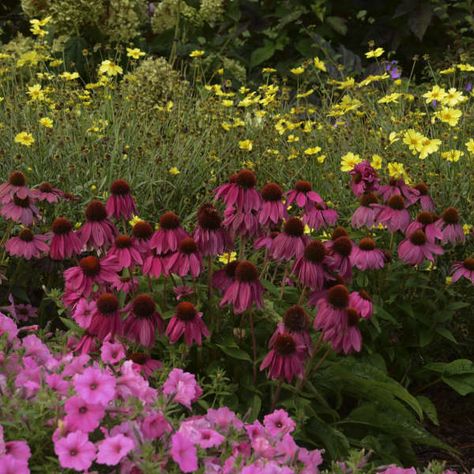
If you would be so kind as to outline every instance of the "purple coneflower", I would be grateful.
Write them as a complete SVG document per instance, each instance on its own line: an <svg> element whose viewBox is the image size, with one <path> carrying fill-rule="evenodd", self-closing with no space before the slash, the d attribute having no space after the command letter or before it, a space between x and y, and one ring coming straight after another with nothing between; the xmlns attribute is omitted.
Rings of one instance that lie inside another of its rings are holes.
<svg viewBox="0 0 474 474"><path fill-rule="evenodd" d="M168 276L167 269L167 262L168 256L165 256L157 254L156 250L151 250L149 254L144 258L142 269L143 274L151 277L158 278L162 275Z"/></svg>
<svg viewBox="0 0 474 474"><path fill-rule="evenodd" d="M32 190L35 198L39 201L45 201L49 203L49 204L53 204L59 202L64 196L64 192L61 190L52 186L49 182L43 182L36 188Z"/></svg>
<svg viewBox="0 0 474 474"><path fill-rule="evenodd" d="M309 208L307 207L305 212L303 216L303 223L308 225L312 229L317 231L320 229L330 227L335 225L338 219L338 214L336 210L328 208L328 206L324 203L320 204L315 204L314 207Z"/></svg>
<svg viewBox="0 0 474 474"><path fill-rule="evenodd" d="M287 212L285 206L282 201L283 191L279 185L275 183L268 183L261 190L262 201L262 206L258 214L259 223L263 226L278 225L282 220L287 218Z"/></svg>
<svg viewBox="0 0 474 474"><path fill-rule="evenodd" d="M126 294L130 294L135 292L139 286L139 279L136 277L128 275L121 275L117 274L115 280L111 283L111 287L117 291L120 291Z"/></svg>
<svg viewBox="0 0 474 474"><path fill-rule="evenodd" d="M255 304L258 309L263 308L263 295L264 289L259 280L257 269L254 264L248 261L240 261L235 270L235 280L226 290L220 303L221 307L229 303L233 304L233 309L235 314L241 314Z"/></svg>
<svg viewBox="0 0 474 474"><path fill-rule="evenodd" d="M337 273L345 280L349 281L352 277L352 268L351 257L353 250L353 243L344 228L338 226L334 231L330 240L325 242L325 246L327 247L332 258L332 269Z"/></svg>
<svg viewBox="0 0 474 474"><path fill-rule="evenodd" d="M406 203L404 198L400 195L393 195L388 200L386 205L379 205L377 204L373 205L379 212L376 218L376 222L385 225L389 231L394 233L398 230L404 232L410 222L410 214L406 208Z"/></svg>
<svg viewBox="0 0 474 474"><path fill-rule="evenodd" d="M331 261L331 257L328 256L326 248L323 243L318 240L313 240L306 245L303 255L297 259L293 267L292 272L304 286L314 290L319 290L323 288L324 283L330 276L327 271L328 266Z"/></svg>
<svg viewBox="0 0 474 474"><path fill-rule="evenodd" d="M166 265L166 269L168 274L172 273L180 276L180 278L189 274L195 279L200 274L202 266L202 259L196 243L193 238L187 237L182 239L179 245L178 250L167 258Z"/></svg>
<svg viewBox="0 0 474 474"><path fill-rule="evenodd" d="M235 181L219 186L215 191L215 198L223 200L227 208L234 207L240 212L248 213L252 211L257 211L260 209L262 201L261 196L255 188L257 182L255 174L253 171L247 169L243 169L235 175Z"/></svg>
<svg viewBox="0 0 474 474"><path fill-rule="evenodd" d="M15 194L10 201L3 205L0 209L0 215L7 219L11 219L25 226L29 226L41 216L38 209L35 205L33 199L29 197L21 198Z"/></svg>
<svg viewBox="0 0 474 474"><path fill-rule="evenodd" d="M436 255L441 255L444 253L441 247L428 240L426 234L420 228L411 234L398 245L398 252L399 258L406 263L413 265L418 265L422 264L425 258L433 262Z"/></svg>
<svg viewBox="0 0 474 474"><path fill-rule="evenodd" d="M399 179L391 178L388 185L381 185L378 190L378 193L381 194L383 201L386 202L394 195L402 195L406 200L408 205L414 204L417 200L420 193L418 190L408 186L402 178Z"/></svg>
<svg viewBox="0 0 474 474"><path fill-rule="evenodd" d="M359 197L365 193L375 191L378 189L379 183L379 179L376 171L370 164L367 160L365 160L355 165L355 167L349 172L352 178L351 183L351 189L355 196Z"/></svg>
<svg viewBox="0 0 474 474"><path fill-rule="evenodd" d="M377 197L374 193L370 192L361 195L359 201L360 205L354 212L351 219L351 224L353 228L360 228L364 226L369 227L369 228L375 225L376 219L379 212L373 205L378 203Z"/></svg>
<svg viewBox="0 0 474 474"><path fill-rule="evenodd" d="M155 251L157 255L163 256L173 252L177 251L180 241L189 235L187 233L180 225L180 219L174 212L168 211L161 216L159 220L160 227L153 235L150 242L150 248Z"/></svg>
<svg viewBox="0 0 474 474"><path fill-rule="evenodd" d="M203 314L197 311L193 304L186 302L180 302L176 307L176 312L170 320L166 329L166 334L169 338L171 343L176 343L184 334L184 341L186 345L191 346L195 341L197 345L202 345L202 337L208 337L210 333L202 318Z"/></svg>
<svg viewBox="0 0 474 474"><path fill-rule="evenodd" d="M144 258L147 255L150 249L150 242L154 232L152 227L147 221L140 220L133 225L132 232L133 240L137 249L138 249Z"/></svg>
<svg viewBox="0 0 474 474"><path fill-rule="evenodd" d="M148 355L144 353L140 352L135 352L127 355L127 359L132 360L134 369L138 371L143 373L146 377L150 377L153 373L162 368L163 364L159 360L153 359Z"/></svg>
<svg viewBox="0 0 474 474"><path fill-rule="evenodd" d="M84 246L95 248L101 248L112 244L117 233L115 226L108 219L105 207L99 200L92 200L88 205L85 211L86 223L80 228L78 232Z"/></svg>
<svg viewBox="0 0 474 474"><path fill-rule="evenodd" d="M278 231L273 231L266 234L261 235L261 236L256 238L253 243L254 249L258 250L264 248L269 251L271 248L274 239L278 236L280 232Z"/></svg>
<svg viewBox="0 0 474 474"><path fill-rule="evenodd" d="M24 174L18 171L16 171L11 173L7 182L5 182L0 185L0 204L6 204L12 201L15 195L20 199L33 198L35 193L26 186L26 179Z"/></svg>
<svg viewBox="0 0 474 474"><path fill-rule="evenodd" d="M474 286L474 258L472 257L470 258L466 258L463 262L459 261L454 263L451 268L452 281L453 283L457 281L463 277L470 281Z"/></svg>
<svg viewBox="0 0 474 474"><path fill-rule="evenodd" d="M50 247L50 257L54 260L62 260L79 254L83 246L79 236L74 232L70 221L63 217L58 217L53 221L52 228L52 235Z"/></svg>
<svg viewBox="0 0 474 474"><path fill-rule="evenodd" d="M198 216L198 224L194 230L193 237L197 244L200 251L203 256L217 256L231 249L233 245L232 239L227 231L222 225L222 218L217 210L212 204L205 204L200 207L197 214Z"/></svg>
<svg viewBox="0 0 474 474"><path fill-rule="evenodd" d="M372 238L367 237L360 240L359 245L354 247L351 256L352 265L363 271L370 269L380 269L384 267L385 263L385 256L383 251L377 248L376 243Z"/></svg>
<svg viewBox="0 0 474 474"><path fill-rule="evenodd" d="M316 317L313 323L315 330L321 330L325 332L334 327L337 329L341 327L345 320L347 310L349 306L350 296L346 286L342 284L338 284L329 288L326 295L317 302L317 312Z"/></svg>
<svg viewBox="0 0 474 474"><path fill-rule="evenodd" d="M356 308L349 307L344 312L344 316L342 323L339 327L333 326L324 331L323 339L331 344L333 350L339 353L349 354L355 352L360 352L362 345L362 337L358 326L360 318L360 315Z"/></svg>
<svg viewBox="0 0 474 474"><path fill-rule="evenodd" d="M88 328L88 332L102 340L109 334L112 339L116 335L120 335L122 332L122 323L119 312L119 302L117 297L111 293L103 293L96 299L96 309L92 315L90 324Z"/></svg>
<svg viewBox="0 0 474 474"><path fill-rule="evenodd" d="M405 232L406 235L410 235L415 231L419 229L424 231L428 240L434 243L436 239L441 240L443 239L442 226L442 221L438 219L436 215L429 211L422 211L417 215L416 220L412 221L408 226Z"/></svg>
<svg viewBox="0 0 474 474"><path fill-rule="evenodd" d="M372 300L369 294L363 289L357 291L351 292L349 298L349 306L356 309L358 311L362 318L369 319L372 317L373 311L373 305Z"/></svg>
<svg viewBox="0 0 474 474"><path fill-rule="evenodd" d="M435 206L433 200L429 194L429 189L426 183L421 182L414 186L414 187L419 193L417 200L420 204L422 210L426 211L435 212Z"/></svg>
<svg viewBox="0 0 474 474"><path fill-rule="evenodd" d="M108 256L116 258L120 265L121 269L126 268L130 268L136 266L141 266L143 263L142 255L137 245L133 239L126 235L120 235L115 238L114 243L108 252Z"/></svg>
<svg viewBox="0 0 474 474"><path fill-rule="evenodd" d="M308 181L300 180L295 183L295 188L287 192L287 205L289 206L294 203L300 208L309 209L315 205L313 204L324 204L323 200L319 194L312 190L312 184Z"/></svg>
<svg viewBox="0 0 474 474"><path fill-rule="evenodd" d="M137 210L135 202L131 194L129 184L124 180L120 179L113 182L110 189L111 194L106 203L106 207L107 215L116 219L122 218L127 220L131 218L132 216L137 214Z"/></svg>
<svg viewBox="0 0 474 474"><path fill-rule="evenodd" d="M235 280L235 273L237 266L239 263L238 259L228 263L224 267L224 268L213 273L212 278L212 283L213 287L219 290L224 293Z"/></svg>
<svg viewBox="0 0 474 474"><path fill-rule="evenodd" d="M305 247L309 240L309 238L304 235L304 225L300 218L295 217L291 217L284 223L283 231L274 238L270 249L271 257L277 260L290 260L295 257L297 258L303 255Z"/></svg>
<svg viewBox="0 0 474 474"><path fill-rule="evenodd" d="M232 207L227 207L224 212L224 218L223 225L229 232L232 237L239 236L241 237L252 238L259 234L260 230L260 226L257 215L257 211L242 212L237 209Z"/></svg>
<svg viewBox="0 0 474 474"><path fill-rule="evenodd" d="M271 350L265 357L259 369L261 370L269 369L268 374L269 379L285 379L289 384L295 376L302 377L304 370L304 363L305 355L304 346L298 343L292 335L288 333L283 333L277 335L272 342Z"/></svg>
<svg viewBox="0 0 474 474"><path fill-rule="evenodd" d="M156 305L152 297L146 294L141 294L136 296L127 308L128 314L127 318L124 323L124 328L123 332L126 337L146 347L153 347L155 340L157 331L161 334L164 330L164 322L156 309Z"/></svg>
<svg viewBox="0 0 474 474"><path fill-rule="evenodd" d="M40 257L42 253L47 253L49 249L47 242L49 240L49 236L40 234L35 235L30 229L25 228L21 230L18 235L9 239L5 244L5 248L8 253L13 256L21 257L27 260Z"/></svg>
<svg viewBox="0 0 474 474"><path fill-rule="evenodd" d="M454 245L460 243L464 243L465 237L462 226L460 223L460 219L458 211L455 208L451 207L446 209L441 216L441 219L443 226L442 230L443 234L443 243L450 243Z"/></svg>

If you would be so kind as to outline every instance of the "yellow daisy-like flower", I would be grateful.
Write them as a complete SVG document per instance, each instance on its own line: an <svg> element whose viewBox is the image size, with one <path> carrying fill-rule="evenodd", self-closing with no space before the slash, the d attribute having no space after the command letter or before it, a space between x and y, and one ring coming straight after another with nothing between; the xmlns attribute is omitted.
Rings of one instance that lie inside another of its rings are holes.
<svg viewBox="0 0 474 474"><path fill-rule="evenodd" d="M430 103L434 101L440 102L444 102L443 101L446 96L446 92L445 89L440 87L436 84L430 91L424 94L423 95L424 98L426 103Z"/></svg>
<svg viewBox="0 0 474 474"><path fill-rule="evenodd" d="M290 143L298 142L300 138L298 136L291 134L287 136L287 142Z"/></svg>
<svg viewBox="0 0 474 474"><path fill-rule="evenodd" d="M390 133L388 138L389 138L390 145L391 144L392 144L399 140L399 133L393 131L391 132Z"/></svg>
<svg viewBox="0 0 474 474"><path fill-rule="evenodd" d="M39 124L46 128L53 128L53 121L51 118L47 117L44 117L39 120Z"/></svg>
<svg viewBox="0 0 474 474"><path fill-rule="evenodd" d="M327 72L327 69L325 64L322 60L317 57L316 56L313 60L314 67L319 70L323 72Z"/></svg>
<svg viewBox="0 0 474 474"><path fill-rule="evenodd" d="M385 52L383 48L380 47L373 50L371 50L365 53L365 57L369 59L372 58L377 58L383 55L384 51Z"/></svg>
<svg viewBox="0 0 474 474"><path fill-rule="evenodd" d="M466 235L470 234L473 229L473 225L469 224L465 223L467 224L463 224L463 233Z"/></svg>
<svg viewBox="0 0 474 474"><path fill-rule="evenodd" d="M204 56L205 52L204 50L193 50L189 55L189 57L194 58L198 58Z"/></svg>
<svg viewBox="0 0 474 474"><path fill-rule="evenodd" d="M139 222L143 222L143 218L142 220L139 216L136 215L133 215L132 219L128 222L131 227L133 227Z"/></svg>
<svg viewBox="0 0 474 474"><path fill-rule="evenodd" d="M141 57L145 56L145 52L142 51L138 48L128 48L127 46L127 57L134 59L138 59Z"/></svg>
<svg viewBox="0 0 474 474"><path fill-rule="evenodd" d="M450 162L457 162L464 154L464 152L459 150L447 150L449 151L442 152L441 155L442 158Z"/></svg>
<svg viewBox="0 0 474 474"><path fill-rule="evenodd" d="M326 155L324 154L319 156L315 159L319 162L317 163L323 164L326 158Z"/></svg>
<svg viewBox="0 0 474 474"><path fill-rule="evenodd" d="M321 147L317 146L315 147L311 147L304 150L304 154L309 156L317 154L321 151Z"/></svg>
<svg viewBox="0 0 474 474"><path fill-rule="evenodd" d="M32 134L24 131L22 131L16 135L14 139L15 143L21 144L21 145L29 147L34 143L35 143L35 140Z"/></svg>
<svg viewBox="0 0 474 474"><path fill-rule="evenodd" d="M33 86L29 86L27 94L29 95L31 101L40 101L44 100L45 96L44 90L42 88L41 84L34 84Z"/></svg>
<svg viewBox="0 0 474 474"><path fill-rule="evenodd" d="M413 129L408 129L405 133L403 137L403 142L408 146L411 151L416 152L420 152L423 146L423 141L425 137L420 133Z"/></svg>
<svg viewBox="0 0 474 474"><path fill-rule="evenodd" d="M234 104L233 100L229 99L223 99L225 100L221 100L223 101L221 102L223 106L229 108L227 107L232 107Z"/></svg>
<svg viewBox="0 0 474 474"><path fill-rule="evenodd" d="M236 260L237 258L237 253L234 251L230 252L224 253L218 256L218 260L220 263L227 264Z"/></svg>
<svg viewBox="0 0 474 474"><path fill-rule="evenodd" d="M253 144L252 140L248 139L240 141L239 142L239 148L242 150L247 151L251 151L253 148Z"/></svg>
<svg viewBox="0 0 474 474"><path fill-rule="evenodd" d="M176 167L172 167L169 169L169 173L172 175L176 175L180 174L180 170Z"/></svg>
<svg viewBox="0 0 474 474"><path fill-rule="evenodd" d="M458 123L461 116L462 116L462 110L447 107L443 107L440 111L438 111L435 115L441 122L449 124L451 127L455 127Z"/></svg>
<svg viewBox="0 0 474 474"><path fill-rule="evenodd" d="M340 170L346 172L348 172L352 170L356 165L362 161L361 156L352 152L349 152L347 153L341 157L341 163Z"/></svg>
<svg viewBox="0 0 474 474"><path fill-rule="evenodd" d="M431 139L424 137L422 144L421 150L419 150L420 154L419 155L419 159L424 160L425 158L431 154L437 152L442 142L438 139Z"/></svg>
<svg viewBox="0 0 474 474"><path fill-rule="evenodd" d="M474 154L474 139L472 138L465 144L467 149L470 154Z"/></svg>
<svg viewBox="0 0 474 474"><path fill-rule="evenodd" d="M465 97L461 91L459 91L455 88L449 88L442 102L444 106L445 105L449 107L454 107L466 101L468 97Z"/></svg>
<svg viewBox="0 0 474 474"><path fill-rule="evenodd" d="M392 177L396 179L402 178L406 178L407 174L403 164L398 162L391 162L393 163L388 163L388 168L387 166L388 172L390 177Z"/></svg>
<svg viewBox="0 0 474 474"><path fill-rule="evenodd" d="M263 68L262 69L262 73L264 73L268 74L277 72L278 71L274 68L270 67L265 67Z"/></svg>
<svg viewBox="0 0 474 474"><path fill-rule="evenodd" d="M116 76L123 73L123 69L112 61L110 60L103 60L99 68L99 74L104 75L104 74L111 77Z"/></svg>
<svg viewBox="0 0 474 474"><path fill-rule="evenodd" d="M59 75L59 77L66 80L67 81L71 81L79 78L80 77L78 72L68 72L66 71Z"/></svg>
<svg viewBox="0 0 474 474"><path fill-rule="evenodd" d="M370 163L373 168L378 170L382 168L382 164L383 160L381 156L377 154L373 154Z"/></svg>
<svg viewBox="0 0 474 474"><path fill-rule="evenodd" d="M301 66L294 68L290 69L290 72L295 75L300 75L304 73L305 69L303 66Z"/></svg>

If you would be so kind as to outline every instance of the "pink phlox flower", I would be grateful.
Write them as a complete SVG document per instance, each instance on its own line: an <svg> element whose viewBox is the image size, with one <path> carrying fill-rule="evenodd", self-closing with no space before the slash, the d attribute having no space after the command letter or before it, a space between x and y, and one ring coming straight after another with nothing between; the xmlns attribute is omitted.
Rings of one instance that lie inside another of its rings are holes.
<svg viewBox="0 0 474 474"><path fill-rule="evenodd" d="M130 438L121 434L117 434L117 435L109 437L99 443L99 446L97 456L97 461L99 464L103 464L111 466L117 465L128 453L134 449L135 445L134 441Z"/></svg>
<svg viewBox="0 0 474 474"><path fill-rule="evenodd" d="M170 373L167 379L163 385L163 393L169 396L173 395L173 400L191 409L191 403L195 402L202 394L202 390L196 380L195 375L184 371L181 369L175 368Z"/></svg>

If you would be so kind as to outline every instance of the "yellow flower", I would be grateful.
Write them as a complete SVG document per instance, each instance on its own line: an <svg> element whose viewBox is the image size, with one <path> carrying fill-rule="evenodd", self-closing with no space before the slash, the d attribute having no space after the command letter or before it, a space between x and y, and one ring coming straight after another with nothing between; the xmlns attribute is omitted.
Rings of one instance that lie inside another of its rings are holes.
<svg viewBox="0 0 474 474"><path fill-rule="evenodd" d="M381 156L377 154L373 154L372 157L371 162L370 162L372 167L375 169L381 169L382 167L382 162L383 160Z"/></svg>
<svg viewBox="0 0 474 474"><path fill-rule="evenodd" d="M304 73L305 69L303 66L301 66L294 68L290 69L290 72L295 75L300 75Z"/></svg>
<svg viewBox="0 0 474 474"><path fill-rule="evenodd" d="M402 178L406 178L407 174L403 164L398 162L391 162L393 163L388 163L388 170L389 176L397 179Z"/></svg>
<svg viewBox="0 0 474 474"><path fill-rule="evenodd" d="M118 65L116 65L113 61L109 60L103 60L99 68L99 74L104 75L104 74L108 76L116 76L123 73L123 69Z"/></svg>
<svg viewBox="0 0 474 474"><path fill-rule="evenodd" d="M298 142L299 141L299 137L295 135L291 134L287 137L287 142L290 143Z"/></svg>
<svg viewBox="0 0 474 474"><path fill-rule="evenodd" d="M266 74L273 73L277 72L278 71L274 68L269 67L265 67L263 68L262 69L262 73L268 73Z"/></svg>
<svg viewBox="0 0 474 474"><path fill-rule="evenodd" d="M442 88L437 85L435 85L430 91L424 94L423 95L424 98L426 103L430 103L434 101L442 102L446 96L446 92L444 88Z"/></svg>
<svg viewBox="0 0 474 474"><path fill-rule="evenodd" d="M441 144L441 140L437 139L430 139L425 137L422 141L422 146L420 151L419 159L423 160L429 155L436 152L439 148Z"/></svg>
<svg viewBox="0 0 474 474"><path fill-rule="evenodd" d="M321 151L321 147L317 146L315 147L313 147L305 149L304 152L305 155L309 155L309 156L317 154Z"/></svg>
<svg viewBox="0 0 474 474"><path fill-rule="evenodd" d="M340 166L341 171L343 171L347 172L352 170L356 165L362 161L362 160L358 154L354 154L353 152L349 152L347 153L341 157L341 168Z"/></svg>
<svg viewBox="0 0 474 474"><path fill-rule="evenodd" d="M40 101L44 100L45 96L44 91L42 88L41 84L36 84L28 87L28 91L27 93L32 101Z"/></svg>
<svg viewBox="0 0 474 474"><path fill-rule="evenodd" d="M233 100L228 99L224 99L223 101L222 99L222 105L225 107L232 107L234 104Z"/></svg>
<svg viewBox="0 0 474 474"><path fill-rule="evenodd" d="M218 256L218 260L220 263L227 264L236 260L237 258L237 253L234 251L230 252L224 253Z"/></svg>
<svg viewBox="0 0 474 474"><path fill-rule="evenodd" d="M378 104L398 103L398 98L399 98L403 95L400 93L394 93L387 95L378 100Z"/></svg>
<svg viewBox="0 0 474 474"><path fill-rule="evenodd" d="M68 72L66 71L59 75L59 77L66 80L67 81L71 81L79 78L80 77L78 72Z"/></svg>
<svg viewBox="0 0 474 474"><path fill-rule="evenodd" d="M403 143L409 146L410 151L417 152L421 151L423 145L423 141L425 137L420 133L412 129L408 129L405 133L403 137Z"/></svg>
<svg viewBox="0 0 474 474"><path fill-rule="evenodd" d="M189 57L194 58L198 58L204 56L205 52L204 50L193 50L189 55Z"/></svg>
<svg viewBox="0 0 474 474"><path fill-rule="evenodd" d="M127 46L127 56L130 58L134 59L138 59L141 57L145 56L145 52L142 51L138 48L128 48Z"/></svg>
<svg viewBox="0 0 474 474"><path fill-rule="evenodd" d="M321 155L316 158L319 164L320 162L320 164L324 163L325 159L326 159L326 155L322 154L324 155Z"/></svg>
<svg viewBox="0 0 474 474"><path fill-rule="evenodd" d="M53 121L51 118L47 117L44 117L39 120L39 124L46 128L53 128Z"/></svg>
<svg viewBox="0 0 474 474"><path fill-rule="evenodd" d="M465 144L467 149L469 153L474 154L474 139L472 138Z"/></svg>
<svg viewBox="0 0 474 474"><path fill-rule="evenodd" d="M456 109L447 107L443 107L440 111L438 111L435 115L438 119L444 123L448 123L452 127L457 125L462 114L461 110Z"/></svg>
<svg viewBox="0 0 474 474"><path fill-rule="evenodd" d="M441 155L442 158L450 162L457 162L464 154L465 153L459 150L447 150L449 151L442 152Z"/></svg>
<svg viewBox="0 0 474 474"><path fill-rule="evenodd" d="M451 276L447 276L445 279L445 284L448 286L452 284L452 278Z"/></svg>
<svg viewBox="0 0 474 474"><path fill-rule="evenodd" d="M325 63L317 57L316 56L313 60L314 67L319 70L323 72L327 72L327 69Z"/></svg>
<svg viewBox="0 0 474 474"><path fill-rule="evenodd" d="M134 214L131 220L129 220L129 224L132 228L133 227L139 222L143 222L143 221L139 216L135 215Z"/></svg>
<svg viewBox="0 0 474 474"><path fill-rule="evenodd" d="M309 90L303 93L298 93L296 96L296 98L305 98L312 94L314 91L314 89L309 89Z"/></svg>
<svg viewBox="0 0 474 474"><path fill-rule="evenodd" d="M373 50L369 51L365 53L366 58L377 58L383 55L384 51L384 49L380 47Z"/></svg>
<svg viewBox="0 0 474 474"><path fill-rule="evenodd" d="M180 170L176 167L173 167L169 169L169 173L172 175L176 175L180 174Z"/></svg>
<svg viewBox="0 0 474 474"><path fill-rule="evenodd" d="M473 225L469 224L465 223L467 224L463 224L463 233L466 235L470 234L473 228Z"/></svg>
<svg viewBox="0 0 474 474"><path fill-rule="evenodd" d="M467 99L463 94L463 93L459 91L455 88L450 88L447 92L445 97L443 98L442 103L443 105L447 105L449 107L453 107L466 101Z"/></svg>
<svg viewBox="0 0 474 474"><path fill-rule="evenodd" d="M17 134L14 139L15 143L16 143L29 147L34 143L35 143L35 140L32 134L24 131Z"/></svg>
<svg viewBox="0 0 474 474"><path fill-rule="evenodd" d="M253 148L253 144L252 140L248 139L240 141L239 142L239 148L242 150L247 151L251 151Z"/></svg>

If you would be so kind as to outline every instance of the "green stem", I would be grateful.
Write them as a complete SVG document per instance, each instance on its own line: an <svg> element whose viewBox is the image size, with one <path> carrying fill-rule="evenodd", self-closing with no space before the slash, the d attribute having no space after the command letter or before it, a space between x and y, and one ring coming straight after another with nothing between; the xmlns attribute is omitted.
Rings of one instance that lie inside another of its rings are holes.
<svg viewBox="0 0 474 474"><path fill-rule="evenodd" d="M249 313L250 326L251 338L252 342L253 362L253 381L254 385L256 384L257 370L256 372L257 354L257 350L255 333L254 324L253 311L252 309Z"/></svg>

